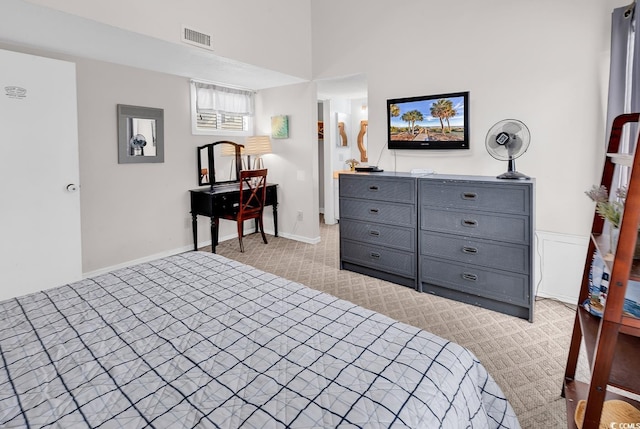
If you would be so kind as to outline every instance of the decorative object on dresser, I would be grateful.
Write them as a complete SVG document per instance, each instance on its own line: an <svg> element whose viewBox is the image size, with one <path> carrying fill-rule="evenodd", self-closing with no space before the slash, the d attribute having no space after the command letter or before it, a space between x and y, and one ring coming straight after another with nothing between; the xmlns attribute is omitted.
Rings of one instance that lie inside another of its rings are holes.
<svg viewBox="0 0 640 429"><path fill-rule="evenodd" d="M356 159L352 158L351 158L347 160L346 159L345 164L349 165L350 169L350 171L355 171L355 167L360 164Z"/></svg>
<svg viewBox="0 0 640 429"><path fill-rule="evenodd" d="M341 268L372 276L431 293L498 311L533 321L533 280L534 180L507 182L495 178L474 176L426 175L418 176L407 173L340 174L340 252Z"/></svg>
<svg viewBox="0 0 640 429"><path fill-rule="evenodd" d="M640 223L640 155L637 150L634 155L621 153L621 136L626 125L631 126L640 121L640 113L620 115L613 120L600 186L611 190L615 170L625 168L629 181L618 186L627 190L622 212L617 244L611 249L611 254L603 256L608 246L604 221L596 208L594 212L591 234L585 261L572 337L569 350L562 393L566 400L568 428L594 429L600 427L606 419L605 400L622 400L640 410L640 402L631 398L640 394L640 275L640 264L634 257ZM590 381L585 383L575 380L581 345L585 346L591 374ZM609 390L610 385L618 389L615 394ZM620 423L636 424L640 421L625 421ZM634 147L640 144L639 138ZM578 427L576 421L583 423Z"/></svg>

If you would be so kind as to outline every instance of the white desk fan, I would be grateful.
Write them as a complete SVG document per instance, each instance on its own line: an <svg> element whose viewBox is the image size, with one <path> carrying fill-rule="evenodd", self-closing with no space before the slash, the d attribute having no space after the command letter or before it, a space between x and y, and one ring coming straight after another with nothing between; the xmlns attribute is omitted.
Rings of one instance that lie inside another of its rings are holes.
<svg viewBox="0 0 640 429"><path fill-rule="evenodd" d="M491 127L486 137L486 148L490 155L498 160L504 161L508 161L508 171L496 177L500 179L524 180L531 178L517 171L515 165L515 159L521 156L528 148L530 141L530 134L529 130L523 122L513 119L506 119L500 121Z"/></svg>

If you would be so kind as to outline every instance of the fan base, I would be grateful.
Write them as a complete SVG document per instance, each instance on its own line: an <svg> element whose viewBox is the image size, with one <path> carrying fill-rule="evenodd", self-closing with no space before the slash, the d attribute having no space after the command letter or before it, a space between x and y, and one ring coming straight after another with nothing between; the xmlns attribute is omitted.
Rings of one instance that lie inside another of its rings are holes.
<svg viewBox="0 0 640 429"><path fill-rule="evenodd" d="M530 177L524 174L517 171L508 171L496 177L499 179L518 180L526 180L530 179Z"/></svg>

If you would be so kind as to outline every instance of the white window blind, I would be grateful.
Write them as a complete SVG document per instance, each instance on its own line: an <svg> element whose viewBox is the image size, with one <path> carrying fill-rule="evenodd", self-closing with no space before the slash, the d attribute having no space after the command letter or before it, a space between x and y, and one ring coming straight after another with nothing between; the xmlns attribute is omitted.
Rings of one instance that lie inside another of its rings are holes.
<svg viewBox="0 0 640 429"><path fill-rule="evenodd" d="M194 131L200 133L213 133L221 131L230 132L248 132L250 121L253 116L254 95L252 91L230 88L202 82L192 81L192 97L196 100L192 105L194 120Z"/></svg>

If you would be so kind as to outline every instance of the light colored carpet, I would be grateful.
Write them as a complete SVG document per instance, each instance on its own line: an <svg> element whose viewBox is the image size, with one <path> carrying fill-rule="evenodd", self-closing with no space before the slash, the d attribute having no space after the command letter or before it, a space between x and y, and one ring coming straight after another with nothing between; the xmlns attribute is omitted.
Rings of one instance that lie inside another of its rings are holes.
<svg viewBox="0 0 640 429"><path fill-rule="evenodd" d="M562 383L575 311L562 303L551 300L537 300L535 308L534 323L473 306L415 291L409 288L362 275L339 269L339 225L328 226L321 222L321 243L312 245L268 235L269 244L264 245L259 234L252 234L244 238L245 253L240 253L237 239L222 242L217 248L217 253L363 306L456 342L473 351L499 384L512 405L524 429L555 428L566 428L566 411L564 399L560 397Z"/></svg>

